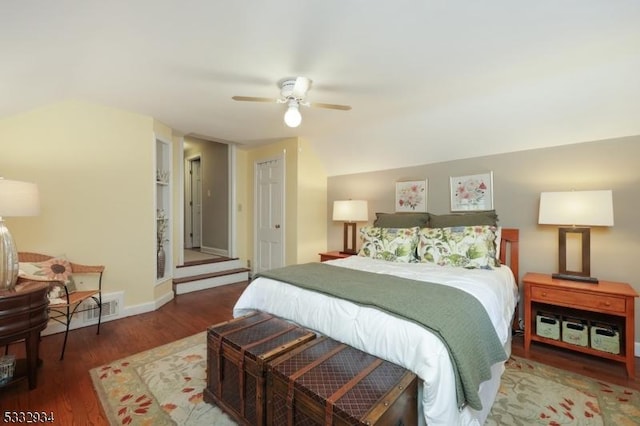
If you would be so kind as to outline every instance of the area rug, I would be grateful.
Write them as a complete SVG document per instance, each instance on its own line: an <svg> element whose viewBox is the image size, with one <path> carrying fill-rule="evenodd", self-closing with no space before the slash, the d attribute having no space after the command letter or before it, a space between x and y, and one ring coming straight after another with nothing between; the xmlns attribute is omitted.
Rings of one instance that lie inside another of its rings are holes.
<svg viewBox="0 0 640 426"><path fill-rule="evenodd" d="M211 425L232 426L237 424L218 408L203 401L203 390L206 385L206 331L114 362L91 370L90 374L104 411L111 425Z"/></svg>
<svg viewBox="0 0 640 426"><path fill-rule="evenodd" d="M94 386L111 425L236 425L233 421L217 407L204 402L202 392L206 384L206 333L202 332L184 339L134 355L94 369L90 371ZM640 392L610 384L513 356L507 363L498 396L485 425L608 425L623 426L640 424Z"/></svg>
<svg viewBox="0 0 640 426"><path fill-rule="evenodd" d="M507 361L505 373L502 378L499 392L485 425L600 425L623 426L640 425L640 391L614 385L517 357L512 357Z"/></svg>

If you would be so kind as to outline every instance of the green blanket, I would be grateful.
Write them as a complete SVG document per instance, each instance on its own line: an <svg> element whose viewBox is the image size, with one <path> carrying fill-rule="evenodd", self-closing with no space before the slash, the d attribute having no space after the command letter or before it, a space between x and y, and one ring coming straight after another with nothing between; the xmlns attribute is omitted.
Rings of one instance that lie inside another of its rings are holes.
<svg viewBox="0 0 640 426"><path fill-rule="evenodd" d="M443 285L407 279L384 274L366 272L320 263L308 263L271 270L257 275L285 282L296 286L348 300L361 305L375 307L394 315L413 321L425 327L441 339L449 352L455 373L458 406L462 407L466 404L479 411L483 407L478 394L479 384L491 377L490 367L495 363L506 360L507 356L486 311L477 299L464 291Z"/></svg>

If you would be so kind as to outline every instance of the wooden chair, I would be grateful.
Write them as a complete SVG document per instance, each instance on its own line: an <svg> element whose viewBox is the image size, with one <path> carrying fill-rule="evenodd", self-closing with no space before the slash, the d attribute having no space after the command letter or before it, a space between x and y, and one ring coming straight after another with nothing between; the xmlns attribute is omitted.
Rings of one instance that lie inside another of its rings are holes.
<svg viewBox="0 0 640 426"><path fill-rule="evenodd" d="M77 313L95 309L91 308L81 307L82 303L89 299L93 299L98 309L98 314L97 335L100 331L102 308L102 277L105 267L101 265L94 266L86 265L70 262L71 266L72 274L98 274L97 281L97 288L88 290L80 290L70 293L63 282L61 286L64 290L64 295L59 296L64 302L49 305L49 318L61 323L65 326L65 333L60 360L63 360L67 342L70 324L73 316ZM42 262L55 258L52 256L29 252L18 252L19 262ZM50 287L60 286L60 281L50 281Z"/></svg>

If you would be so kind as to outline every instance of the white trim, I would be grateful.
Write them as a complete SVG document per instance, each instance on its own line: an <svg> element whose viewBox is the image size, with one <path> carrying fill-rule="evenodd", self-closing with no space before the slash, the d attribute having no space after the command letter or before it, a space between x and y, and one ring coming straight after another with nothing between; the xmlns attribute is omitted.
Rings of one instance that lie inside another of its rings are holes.
<svg viewBox="0 0 640 426"><path fill-rule="evenodd" d="M156 287L172 279L173 263L173 245L175 244L173 231L175 221L173 205L173 193L174 187L173 182L175 179L173 167L173 141L167 139L160 135L154 133L153 145L154 151L153 160L154 158L154 165L153 169L154 175L153 181L154 189L154 200L153 202L154 208L153 212L154 230L157 230L157 210L159 206L157 204L157 180L155 174L158 168L157 159L157 148L158 142L165 144L168 150L168 168L169 178L167 183L168 187L168 199L166 203L167 211L167 216L169 219L168 229L169 229L168 235L169 241L165 250L167 266L165 265L166 275L159 279L156 276L155 283ZM153 235L154 247L153 253L156 253L157 243L157 235ZM154 272L157 270L154 267Z"/></svg>
<svg viewBox="0 0 640 426"><path fill-rule="evenodd" d="M235 144L228 144L228 181L229 185L228 214L228 257L237 257L236 245L237 231L236 227L237 221L237 196L236 192L237 188L236 165L237 153Z"/></svg>
<svg viewBox="0 0 640 426"><path fill-rule="evenodd" d="M184 137L180 137L178 141L178 169L179 176L181 176L178 187L178 195L177 193L178 200L181 200L181 207L175 214L175 218L178 224L177 239L180 243L178 253L178 264L180 265L184 263L184 206L185 202L184 185L184 176L185 170L184 165Z"/></svg>
<svg viewBox="0 0 640 426"><path fill-rule="evenodd" d="M196 277L199 275L205 275L237 269L242 267L241 263L239 259L232 259L219 262L198 264L177 268L174 272L174 278L177 279L189 277ZM184 284L181 284L176 287L179 287Z"/></svg>
<svg viewBox="0 0 640 426"><path fill-rule="evenodd" d="M201 290L208 289L215 287L247 281L249 279L247 271L246 271L225 275L189 282L180 284L181 285L176 286L176 294L178 295Z"/></svg>
<svg viewBox="0 0 640 426"><path fill-rule="evenodd" d="M236 230L237 218L237 212L235 207L237 203L237 197L236 193L237 187L236 164L237 152L237 148L236 144L231 142L206 138L199 136L193 136L204 141L219 143L227 145L228 149L228 183L229 194L228 201L229 205L228 212L228 257L237 257L236 247L237 229ZM181 225L181 241L179 265L184 264L185 234L184 235L185 219L184 215L185 203L185 195L184 191L185 183L185 165L187 160L199 156L202 162L201 152L187 158L184 157L184 138L180 138L180 151L179 156L182 169L180 187L180 197L182 201L182 208L180 213Z"/></svg>
<svg viewBox="0 0 640 426"><path fill-rule="evenodd" d="M155 300L155 305L154 303L155 309L152 310L156 310L163 306L167 303L174 299L175 296L173 291L169 291L171 292L166 293L158 299ZM147 312L151 312L149 311L144 311Z"/></svg>

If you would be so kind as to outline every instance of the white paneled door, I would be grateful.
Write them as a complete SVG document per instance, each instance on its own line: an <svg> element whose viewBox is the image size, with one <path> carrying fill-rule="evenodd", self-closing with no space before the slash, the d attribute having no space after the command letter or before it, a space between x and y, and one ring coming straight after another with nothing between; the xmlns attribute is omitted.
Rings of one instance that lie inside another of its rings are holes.
<svg viewBox="0 0 640 426"><path fill-rule="evenodd" d="M254 273L260 272L284 266L284 156L267 160L257 161L255 165L255 205L256 231Z"/></svg>

